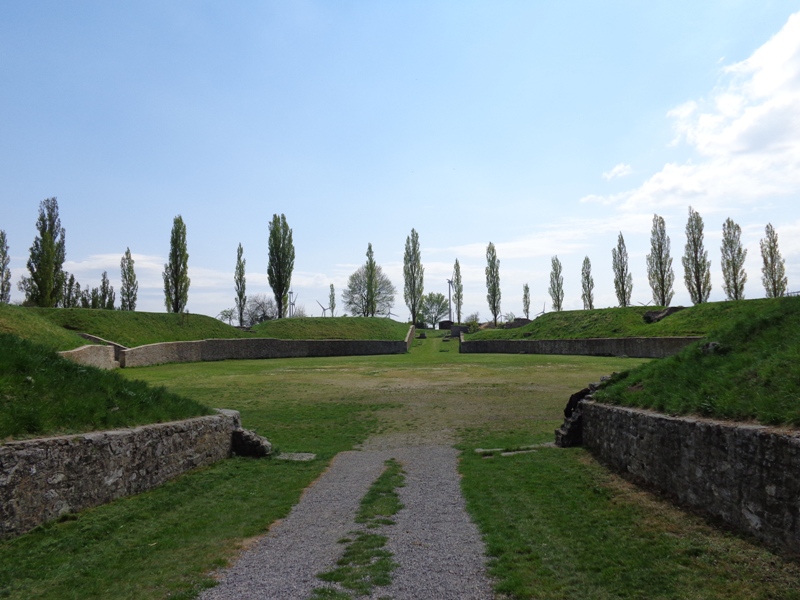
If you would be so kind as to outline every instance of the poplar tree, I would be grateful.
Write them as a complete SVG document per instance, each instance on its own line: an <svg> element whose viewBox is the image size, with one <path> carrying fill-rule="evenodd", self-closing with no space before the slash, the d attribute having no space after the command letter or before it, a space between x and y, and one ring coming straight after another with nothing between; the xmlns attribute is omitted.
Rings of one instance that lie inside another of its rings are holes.
<svg viewBox="0 0 800 600"><path fill-rule="evenodd" d="M101 275L101 284L99 290L99 304L98 308L110 310L114 310L115 298L115 292L112 285L111 287L106 270Z"/></svg>
<svg viewBox="0 0 800 600"><path fill-rule="evenodd" d="M404 300L411 313L412 323L416 324L418 314L422 307L422 303L424 288L424 270L421 260L421 256L418 233L412 228L411 233L406 240L404 255L403 271L404 277Z"/></svg>
<svg viewBox="0 0 800 600"><path fill-rule="evenodd" d="M165 305L168 312L175 313L180 313L185 310L188 300L188 291L190 284L190 279L188 275L188 254L186 238L186 226L180 214L174 218L171 232L169 256L162 275L164 283Z"/></svg>
<svg viewBox="0 0 800 600"><path fill-rule="evenodd" d="M11 276L9 267L10 259L6 233L4 230L0 230L0 304L10 304L10 278Z"/></svg>
<svg viewBox="0 0 800 600"><path fill-rule="evenodd" d="M696 305L707 301L711 291L710 274L711 261L708 260L708 254L704 247L703 240L704 236L703 229L703 221L698 212L689 207L689 216L686 227L686 241L685 251L682 261L684 268L684 280L692 302Z"/></svg>
<svg viewBox="0 0 800 600"><path fill-rule="evenodd" d="M530 293L529 286L526 282L523 286L523 313L526 319L530 319Z"/></svg>
<svg viewBox="0 0 800 600"><path fill-rule="evenodd" d="M234 277L235 289L236 294L235 303L235 307L239 322L240 327L244 326L245 318L245 312L247 303L246 288L246 280L245 273L246 259L243 258L243 248L240 242L237 249L237 258Z"/></svg>
<svg viewBox="0 0 800 600"><path fill-rule="evenodd" d="M331 314L331 318L335 316L336 299L335 293L334 284L330 284L329 301L329 309Z"/></svg>
<svg viewBox="0 0 800 600"><path fill-rule="evenodd" d="M500 262L497 256L494 244L490 242L487 247L486 255L487 263L485 270L487 293L487 300L490 311L493 316L493 320L495 327L497 324L497 317L500 312L501 302L501 297L499 267Z"/></svg>
<svg viewBox="0 0 800 600"><path fill-rule="evenodd" d="M290 289L295 257L295 250L292 239L292 231L289 227L284 214L278 215L274 214L269 227L269 250L268 279L273 292L278 311L278 318L284 318L287 306L288 293Z"/></svg>
<svg viewBox="0 0 800 600"><path fill-rule="evenodd" d="M591 263L589 258L587 255L583 261L581 274L582 290L582 296L583 305L585 310L591 310L594 308L593 301L593 294L594 282L591 273Z"/></svg>
<svg viewBox="0 0 800 600"><path fill-rule="evenodd" d="M68 279L66 279L62 296L61 305L64 308L76 308L81 306L81 300L82 296L81 285L75 279L74 275L65 272L65 276L69 275Z"/></svg>
<svg viewBox="0 0 800 600"><path fill-rule="evenodd" d="M747 280L747 276L744 267L747 251L741 244L741 227L728 217L723 225L723 234L721 246L721 263L724 281L723 288L728 300L744 300L744 286Z"/></svg>
<svg viewBox="0 0 800 600"><path fill-rule="evenodd" d="M771 223L768 223L765 230L765 237L760 242L761 252L763 264L762 271L762 281L768 298L772 298L781 297L785 295L787 289L788 281L785 275L785 261L781 256L778 246L778 236Z"/></svg>
<svg viewBox="0 0 800 600"><path fill-rule="evenodd" d="M672 258L670 254L670 238L666 234L664 218L654 214L651 235L651 253L646 256L648 277L653 296L654 305L668 307L674 294L673 286L674 282L674 272L672 266Z"/></svg>
<svg viewBox="0 0 800 600"><path fill-rule="evenodd" d="M26 302L41 307L54 307L60 304L66 278L63 269L65 258L65 231L60 222L57 199L54 197L43 200L40 204L36 226L38 234L34 239L27 265L31 277L22 277L17 288L26 294Z"/></svg>
<svg viewBox="0 0 800 600"><path fill-rule="evenodd" d="M463 285L460 266L458 259L455 260L453 275L453 301L455 304L456 309L457 323L461 323L461 317L463 302Z"/></svg>
<svg viewBox="0 0 800 600"><path fill-rule="evenodd" d="M379 277L378 266L375 261L374 254L371 243L368 243L368 247L366 255L367 260L364 266L364 278L366 287L365 292L365 302L366 316L375 316L378 309L378 299Z"/></svg>
<svg viewBox="0 0 800 600"><path fill-rule="evenodd" d="M548 292L551 298L553 309L558 312L562 310L564 294L563 285L562 266L557 256L553 256L551 259L551 264L550 285L548 289Z"/></svg>
<svg viewBox="0 0 800 600"><path fill-rule="evenodd" d="M626 307L630 305L633 285L632 276L629 271L628 266L628 255L622 233L620 232L618 236L618 240L617 247L612 249L612 266L614 274L614 281L615 291L618 301L620 307Z"/></svg>
<svg viewBox="0 0 800 600"><path fill-rule="evenodd" d="M127 311L135 311L138 294L138 284L134 268L135 262L128 247L126 251L120 261L121 278L120 299L120 310Z"/></svg>

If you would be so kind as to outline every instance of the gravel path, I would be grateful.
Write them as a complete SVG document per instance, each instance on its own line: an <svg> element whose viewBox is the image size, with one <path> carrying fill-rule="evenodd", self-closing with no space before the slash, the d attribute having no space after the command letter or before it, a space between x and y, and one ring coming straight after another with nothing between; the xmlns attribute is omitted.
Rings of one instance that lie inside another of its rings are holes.
<svg viewBox="0 0 800 600"><path fill-rule="evenodd" d="M308 489L286 519L274 525L256 545L244 553L236 564L222 573L220 584L199 596L204 600L254 599L307 600L314 589L326 585L315 576L333 567L345 548L337 541L357 528L354 518L361 499L384 468L384 462L392 457L400 461L406 473L406 484L397 491L405 507L395 517L396 524L380 530L389 538L387 546L400 566L394 571L391 586L374 589L373 598L390 598L394 600L447 599L482 600L494 597L484 569L484 548L476 527L468 517L460 490L457 469L457 451L447 445L403 446L396 440L372 440L360 451L343 452L334 459L329 469Z"/></svg>

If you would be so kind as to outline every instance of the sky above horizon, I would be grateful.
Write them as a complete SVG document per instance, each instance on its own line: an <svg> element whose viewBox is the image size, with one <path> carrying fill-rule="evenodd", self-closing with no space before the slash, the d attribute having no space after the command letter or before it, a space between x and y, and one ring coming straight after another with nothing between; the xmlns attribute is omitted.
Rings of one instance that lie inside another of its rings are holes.
<svg viewBox="0 0 800 600"><path fill-rule="evenodd" d="M402 321L410 315L403 301L402 250L412 227L419 231L426 291L446 294L455 259L460 261L465 290L464 311L489 319L485 281L486 245L494 242L500 262L501 312L522 315L522 285L530 284L532 314L552 309L548 289L552 255L563 263L564 309L582 309L580 275L584 256L591 258L596 307L616 306L610 255L621 231L629 254L634 304L653 303L646 270L653 214L665 217L676 281L673 305L691 305L681 267L689 205L702 215L712 272L711 301L724 300L719 250L723 223L728 216L740 225L747 252L745 297L762 298L760 243L767 222L776 228L791 290L800 290L800 0L781 2L363 2L25 2L5 2L0 27L0 228L7 233L12 269L12 301L23 299L15 284L24 274L41 200L56 196L66 233L67 269L84 286L98 286L104 270L118 292L121 255L130 247L139 284L138 311L165 311L162 276L173 218L180 213L186 223L190 274L188 311L213 316L234 305L233 277L238 243L244 245L248 294L267 293L268 224L273 214L286 214L297 250L292 289L308 315L320 315L332 282L337 292L337 314L344 312L341 296L349 275L364 262L368 242L398 291L393 311Z"/></svg>

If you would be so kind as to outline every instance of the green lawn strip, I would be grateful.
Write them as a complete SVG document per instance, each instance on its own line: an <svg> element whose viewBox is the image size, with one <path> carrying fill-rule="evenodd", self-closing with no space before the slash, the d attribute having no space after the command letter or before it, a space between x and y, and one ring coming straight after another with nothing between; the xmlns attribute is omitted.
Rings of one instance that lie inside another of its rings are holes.
<svg viewBox="0 0 800 600"><path fill-rule="evenodd" d="M703 599L710 598L800 598L800 567L761 548L709 526L698 517L686 514L616 478L580 449L541 448L532 453L506 457L485 458L473 452L475 447L513 447L530 442L526 431L512 431L491 438L475 437L462 444L461 474L468 507L483 533L488 551L490 575L496 579L496 592L506 598L562 599L671 598Z"/></svg>
<svg viewBox="0 0 800 600"><path fill-rule="evenodd" d="M392 518L403 506L395 489L404 485L404 475L400 463L393 459L386 461L386 468L372 485L362 500L355 521L366 526L367 531L352 531L353 539L340 540L347 545L342 557L338 560L336 568L318 575L324 581L335 583L360 596L370 594L374 586L388 586L391 582L391 572L398 566L392 559L392 554L384 548L388 537L368 531L395 523ZM312 598L349 598L344 592L329 588L316 588Z"/></svg>
<svg viewBox="0 0 800 600"><path fill-rule="evenodd" d="M211 409L194 400L168 391L163 386L154 387L139 381L128 380L118 373L80 365L59 357L50 349L27 341L10 334L0 334L0 441L36 436L76 433L169 421L214 413Z"/></svg>
<svg viewBox="0 0 800 600"><path fill-rule="evenodd" d="M253 331L259 337L286 339L338 339L361 340L404 340L410 327L409 323L400 323L390 319L373 317L305 317L300 318L272 320L264 322L253 327Z"/></svg>
<svg viewBox="0 0 800 600"><path fill-rule="evenodd" d="M705 341L691 345L675 356L646 364L621 376L598 393L597 397L600 401L650 408L670 414L692 413L718 418L737 420L754 420L769 425L800 425L800 298L790 297L748 304L742 302L735 318L710 331ZM713 351L704 350L705 343L710 340L719 344Z"/></svg>

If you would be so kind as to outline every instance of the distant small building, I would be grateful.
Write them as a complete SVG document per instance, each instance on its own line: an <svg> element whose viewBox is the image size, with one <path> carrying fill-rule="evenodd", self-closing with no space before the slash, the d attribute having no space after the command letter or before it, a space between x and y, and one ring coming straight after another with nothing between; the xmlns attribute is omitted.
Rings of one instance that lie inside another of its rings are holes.
<svg viewBox="0 0 800 600"><path fill-rule="evenodd" d="M442 330L450 330L453 325L453 321L449 320L444 320L439 322L439 329Z"/></svg>

